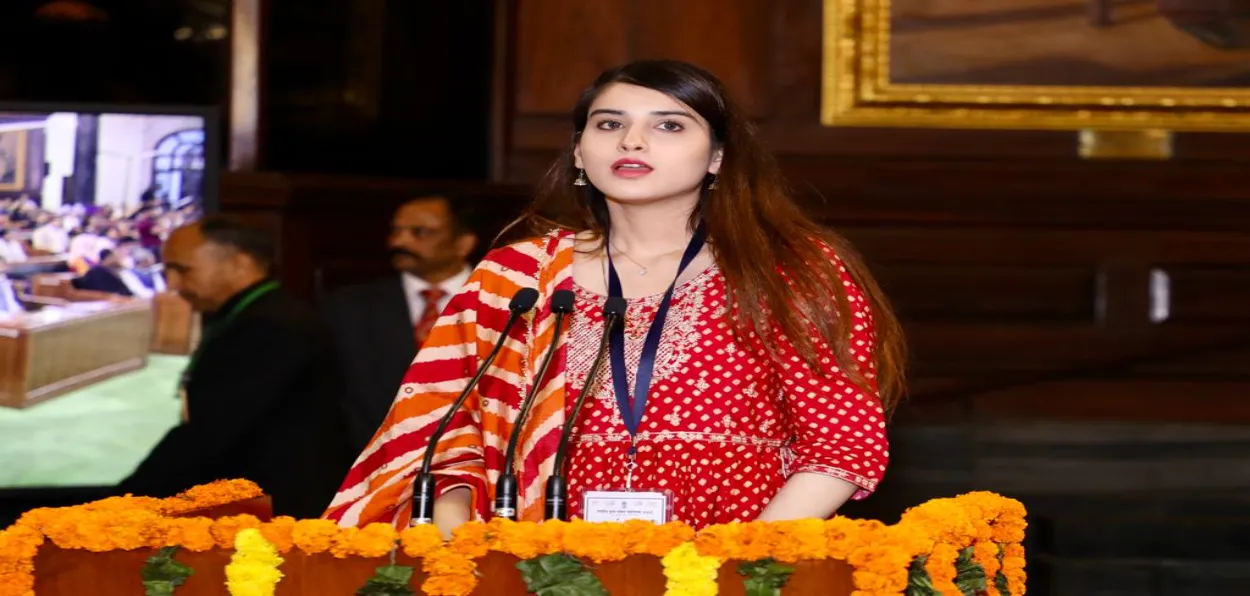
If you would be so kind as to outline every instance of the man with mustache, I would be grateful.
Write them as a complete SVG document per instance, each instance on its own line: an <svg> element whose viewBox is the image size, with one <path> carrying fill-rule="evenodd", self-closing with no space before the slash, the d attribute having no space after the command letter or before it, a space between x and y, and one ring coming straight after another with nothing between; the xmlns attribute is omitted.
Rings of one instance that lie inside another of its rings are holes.
<svg viewBox="0 0 1250 596"><path fill-rule="evenodd" d="M350 416L350 432L352 443L362 451L387 414L405 373L441 312L471 274L468 259L479 242L470 227L469 200L444 194L417 197L400 205L392 216L388 245L395 274L372 282L340 289L327 296L324 302L326 317L334 332L348 386L344 397Z"/></svg>

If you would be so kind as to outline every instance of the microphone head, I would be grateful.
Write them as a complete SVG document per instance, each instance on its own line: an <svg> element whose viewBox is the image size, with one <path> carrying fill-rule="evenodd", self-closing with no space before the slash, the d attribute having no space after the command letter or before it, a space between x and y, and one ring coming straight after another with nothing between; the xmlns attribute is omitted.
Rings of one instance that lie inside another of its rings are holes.
<svg viewBox="0 0 1250 596"><path fill-rule="evenodd" d="M627 308L627 302L623 297L615 296L607 298L603 308L603 313L605 317L620 317L624 315Z"/></svg>
<svg viewBox="0 0 1250 596"><path fill-rule="evenodd" d="M524 313L530 311L535 305L539 297L539 292L535 289L526 287L519 290L515 293L509 304L509 310L515 313Z"/></svg>
<svg viewBox="0 0 1250 596"><path fill-rule="evenodd" d="M573 312L575 297L573 291L561 289L554 292L551 299L551 312L558 313L568 314Z"/></svg>

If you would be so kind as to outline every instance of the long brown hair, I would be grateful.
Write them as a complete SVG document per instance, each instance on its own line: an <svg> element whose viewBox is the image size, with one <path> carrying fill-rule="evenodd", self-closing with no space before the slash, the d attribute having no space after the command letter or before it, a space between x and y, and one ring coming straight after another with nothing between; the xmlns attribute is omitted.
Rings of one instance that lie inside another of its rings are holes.
<svg viewBox="0 0 1250 596"><path fill-rule="evenodd" d="M545 175L534 202L518 222L527 222L530 233L543 234L554 227L594 233L601 241L610 225L605 196L591 185L573 185L579 173L573 162L573 149L587 124L590 105L607 86L621 82L662 92L694 109L709 123L714 145L724 151L719 175L705 180L698 207L692 212L690 228L705 220L710 244L730 290L734 330L740 339L753 333L763 340L773 358L779 358L768 339L777 326L813 370L823 370L814 343L819 340L832 347L839 367L861 386L866 386L870 371L863 370L850 351L852 311L836 263L827 257L823 244L834 252L861 289L874 319L876 335L875 358L877 387L886 411L892 411L904 391L905 349L901 327L883 293L850 243L807 217L792 198L776 163L758 144L753 129L730 100L721 82L707 71L686 63L668 60L640 60L604 72L582 95L572 113L574 129L571 143ZM713 179L715 190L707 189Z"/></svg>

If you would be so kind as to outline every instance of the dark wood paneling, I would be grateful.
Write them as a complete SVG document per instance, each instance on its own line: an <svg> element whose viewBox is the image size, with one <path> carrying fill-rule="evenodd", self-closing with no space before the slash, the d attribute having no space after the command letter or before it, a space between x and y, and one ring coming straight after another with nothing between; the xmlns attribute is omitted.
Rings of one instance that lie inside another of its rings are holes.
<svg viewBox="0 0 1250 596"><path fill-rule="evenodd" d="M517 3L516 66L516 108L521 114L566 114L578 95L601 71L630 57L628 27L604 27L608 23L622 23L628 19L629 3L624 0L604 0L593 2L577 0L535 0ZM551 43L558 39L562 43Z"/></svg>
<svg viewBox="0 0 1250 596"><path fill-rule="evenodd" d="M894 306L907 315L910 321L936 320L941 321L992 324L996 322L1027 321L1042 323L1093 323L1098 315L1095 305L1098 272L1089 268L1065 266L1021 267L1006 265L931 265L911 264L877 266L874 273L893 300Z"/></svg>
<svg viewBox="0 0 1250 596"><path fill-rule="evenodd" d="M1198 263L1161 264L1157 269L1164 282L1166 295L1158 299L1167 305L1165 325L1181 325L1195 323L1220 323L1245 325L1250 331L1250 274L1246 265L1240 261L1233 264Z"/></svg>
<svg viewBox="0 0 1250 596"><path fill-rule="evenodd" d="M568 140L564 114L600 70L631 59L660 56L686 60L703 65L717 74L760 121L762 137L781 156L896 157L939 159L987 157L993 159L1051 159L1079 162L1075 132L1037 131L985 131L827 128L820 124L823 0L730 0L712 3L691 1L634 3L625 11L623 2L583 3L564 0L543 0L521 3L516 35L520 41L512 65L519 75L512 92L519 100L510 119L515 150L556 149ZM1179 160L1250 159L1250 144L1242 134L1186 134L1176 137L1176 155ZM511 180L529 180L541 170L518 168L507 171Z"/></svg>
<svg viewBox="0 0 1250 596"><path fill-rule="evenodd" d="M767 24L774 20L772 0L736 0L728 11L724 2L673 2L669 0L640 0L633 3L629 25L632 39L630 58L663 57L678 57L717 73L733 96L742 103L747 113L755 117L768 117L772 111L771 99L774 86L771 79L774 36ZM677 34L676 29L678 22L681 29L703 33L696 35ZM715 39L733 39L733 44L708 42Z"/></svg>

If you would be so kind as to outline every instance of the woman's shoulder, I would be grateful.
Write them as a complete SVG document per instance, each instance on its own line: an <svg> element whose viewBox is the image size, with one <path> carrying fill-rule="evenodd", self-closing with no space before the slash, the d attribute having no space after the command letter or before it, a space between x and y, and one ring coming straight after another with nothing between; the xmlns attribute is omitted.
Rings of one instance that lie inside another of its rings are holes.
<svg viewBox="0 0 1250 596"><path fill-rule="evenodd" d="M477 269L498 273L507 272L514 275L519 274L532 277L537 276L541 270L564 252L572 250L574 233L569 230L555 229L547 233L523 239L491 249L479 263Z"/></svg>

